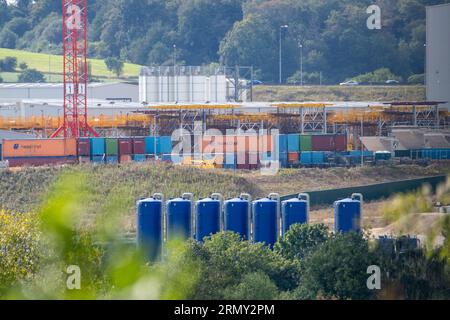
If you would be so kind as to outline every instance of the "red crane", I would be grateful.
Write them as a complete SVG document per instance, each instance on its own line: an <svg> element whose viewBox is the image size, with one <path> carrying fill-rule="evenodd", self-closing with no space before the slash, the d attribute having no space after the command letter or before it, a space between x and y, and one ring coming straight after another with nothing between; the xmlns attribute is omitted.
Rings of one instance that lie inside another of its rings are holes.
<svg viewBox="0 0 450 320"><path fill-rule="evenodd" d="M63 18L63 46L64 56L63 60L64 84L64 120L62 126L53 133L52 138L58 137L62 133L65 138L73 138L86 137L90 134L97 137L98 135L93 128L89 126L87 114L87 84L88 80L87 57L87 0L62 0Z"/></svg>

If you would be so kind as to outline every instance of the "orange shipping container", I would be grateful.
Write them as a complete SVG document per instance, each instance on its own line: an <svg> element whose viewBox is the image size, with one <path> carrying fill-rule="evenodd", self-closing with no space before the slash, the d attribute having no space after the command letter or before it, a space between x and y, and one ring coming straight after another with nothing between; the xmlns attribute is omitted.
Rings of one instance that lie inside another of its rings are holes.
<svg viewBox="0 0 450 320"><path fill-rule="evenodd" d="M299 162L300 158L299 153L297 152L291 152L289 153L288 154L288 162L292 164L297 163Z"/></svg>
<svg viewBox="0 0 450 320"><path fill-rule="evenodd" d="M205 153L215 153L219 154L234 153L257 152L268 152L272 151L272 136L251 136L241 135L239 136L205 136L202 142L202 151Z"/></svg>
<svg viewBox="0 0 450 320"><path fill-rule="evenodd" d="M27 139L25 140L4 140L3 147L3 156L6 158L29 157L52 157L77 156L77 146L76 139Z"/></svg>

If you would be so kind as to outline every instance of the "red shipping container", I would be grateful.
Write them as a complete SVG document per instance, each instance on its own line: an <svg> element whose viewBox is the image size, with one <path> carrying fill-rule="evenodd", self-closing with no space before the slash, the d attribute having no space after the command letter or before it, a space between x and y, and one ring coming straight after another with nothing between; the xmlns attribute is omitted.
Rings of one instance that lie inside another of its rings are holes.
<svg viewBox="0 0 450 320"><path fill-rule="evenodd" d="M79 164L89 164L91 161L89 156L80 156L78 159Z"/></svg>
<svg viewBox="0 0 450 320"><path fill-rule="evenodd" d="M299 163L300 159L300 154L297 152L291 152L289 153L288 154L288 161L290 164L294 164Z"/></svg>
<svg viewBox="0 0 450 320"><path fill-rule="evenodd" d="M132 156L130 155L121 155L120 158L120 160L119 160L121 164L131 163L132 161Z"/></svg>
<svg viewBox="0 0 450 320"><path fill-rule="evenodd" d="M89 157L91 152L90 151L90 139L79 139L77 142L77 153L79 157Z"/></svg>
<svg viewBox="0 0 450 320"><path fill-rule="evenodd" d="M347 151L347 136L345 135L336 135L335 138L335 151L338 152L343 152Z"/></svg>
<svg viewBox="0 0 450 320"><path fill-rule="evenodd" d="M119 154L122 155L131 155L133 151L133 146L132 141L131 139L123 138L121 139L119 139Z"/></svg>
<svg viewBox="0 0 450 320"><path fill-rule="evenodd" d="M333 135L315 135L313 136L312 137L312 147L313 151L335 151L335 139Z"/></svg>
<svg viewBox="0 0 450 320"><path fill-rule="evenodd" d="M133 154L137 154L142 155L140 154L145 154L146 147L145 146L145 138L134 138L133 141Z"/></svg>
<svg viewBox="0 0 450 320"><path fill-rule="evenodd" d="M66 157L41 157L7 158L3 160L8 161L9 167L35 167L51 165L58 165L73 164L77 163L77 158L73 156Z"/></svg>

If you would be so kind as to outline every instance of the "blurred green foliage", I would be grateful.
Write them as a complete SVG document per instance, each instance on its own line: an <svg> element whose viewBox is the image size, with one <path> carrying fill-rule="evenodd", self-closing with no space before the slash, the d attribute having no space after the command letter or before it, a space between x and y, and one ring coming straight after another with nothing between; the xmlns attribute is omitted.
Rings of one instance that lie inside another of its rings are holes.
<svg viewBox="0 0 450 320"><path fill-rule="evenodd" d="M373 246L365 234L330 234L324 225L309 226L296 224L272 250L262 244L253 244L232 233L220 233L205 239L205 243L177 241L166 244L162 261L148 263L133 241L127 241L123 236L122 220L129 215L128 211L135 201L132 179L119 178L126 182L105 187L99 195L95 167L87 174L85 169L72 168L61 172L42 199L41 206L36 213L22 213L0 212L0 299L224 299L369 299L390 297L400 299L450 299L450 266L448 259L450 220L446 215L441 224L445 242L443 246L428 252L421 249L401 252L390 252L379 246ZM400 196L407 203L391 206L391 219L419 210L429 209L429 199L447 199L448 185L439 189L435 196L426 190L412 196ZM380 266L383 271L383 290L378 292L369 291L366 286L367 267L374 264ZM81 273L81 290L68 290L68 266L79 266ZM158 175L151 169L143 167L140 175L158 179L171 173L162 172ZM161 187L161 180L152 180L153 188L170 188L174 185ZM98 205L93 213L93 202ZM106 168L105 173L113 173Z"/></svg>

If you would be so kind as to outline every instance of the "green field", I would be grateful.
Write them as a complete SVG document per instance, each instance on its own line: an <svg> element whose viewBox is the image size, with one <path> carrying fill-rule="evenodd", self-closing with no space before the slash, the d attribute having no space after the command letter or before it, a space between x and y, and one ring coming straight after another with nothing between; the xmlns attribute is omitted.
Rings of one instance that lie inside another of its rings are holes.
<svg viewBox="0 0 450 320"><path fill-rule="evenodd" d="M385 102L398 101L420 101L426 99L425 86L361 86L353 87L331 86L264 86L256 86L253 93L254 101L267 101L271 102L282 101L297 101L301 102L316 101L381 101Z"/></svg>
<svg viewBox="0 0 450 320"><path fill-rule="evenodd" d="M49 70L52 75L52 81L60 81L63 79L57 76L62 74L63 70L63 56L51 55L40 53L36 53L18 50L0 48L0 59L4 59L6 57L16 57L18 61L18 64L25 62L29 68L39 70L48 76ZM114 74L107 70L106 66L103 60L99 59L88 59L88 61L91 65L92 69L92 76L100 78L114 79L118 78ZM125 78L137 78L140 70L140 65L125 63L124 70L122 77ZM12 82L17 81L18 74L10 73L0 73L5 82ZM50 70L49 67L49 61L50 63Z"/></svg>

